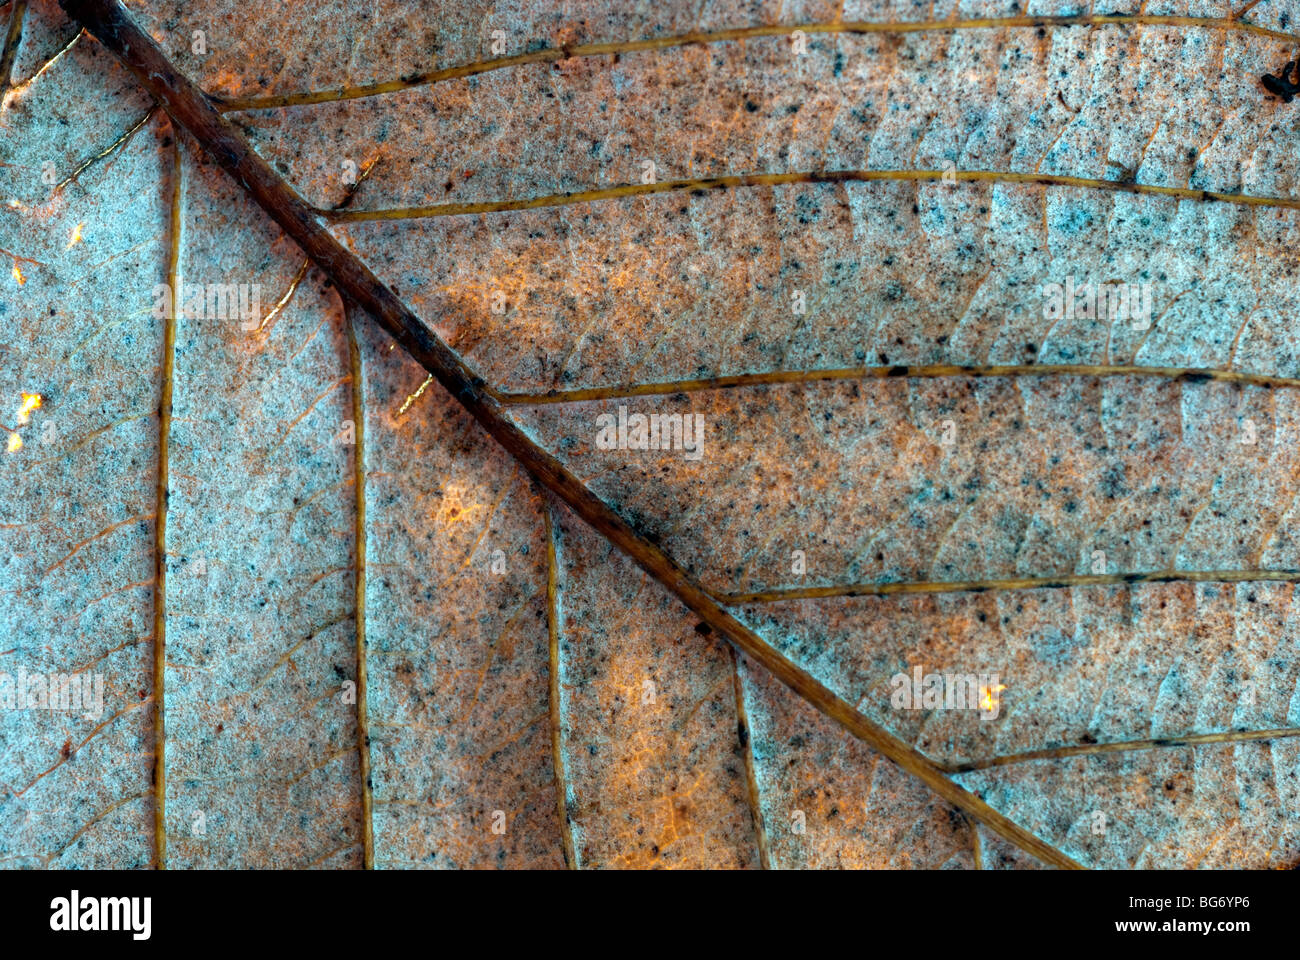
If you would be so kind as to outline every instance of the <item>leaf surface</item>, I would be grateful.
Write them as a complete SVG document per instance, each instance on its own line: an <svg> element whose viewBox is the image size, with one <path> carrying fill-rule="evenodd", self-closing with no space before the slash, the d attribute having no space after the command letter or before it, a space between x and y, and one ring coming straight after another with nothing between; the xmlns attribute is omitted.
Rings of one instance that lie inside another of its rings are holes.
<svg viewBox="0 0 1300 960"><path fill-rule="evenodd" d="M133 13L356 253L484 378L531 437L697 578L768 645L935 771L918 780L850 736L703 628L683 605L557 503L315 269L194 143L156 116L115 61L46 2L28 3L3 111L13 206L0 214L0 248L40 263L5 293L23 343L6 351L7 396L34 388L86 435L135 410L136 454L72 447L33 480L30 445L11 457L16 555L4 614L26 663L63 664L124 643L121 741L94 740L115 779L63 768L54 715L5 726L5 859L23 866L80 852L84 864L198 866L641 866L999 868L1042 864L930 789L947 777L1080 864L1149 867L1289 865L1298 856L1296 658L1298 348L1294 336L1295 124L1258 83L1294 46L1277 9L1165 8L1100 20L1080 10L703 4L621 9L321 7L304 19L216 3L135 5ZM151 286L171 280L260 285L265 308L254 324L149 315ZM703 455L598 449L598 417L620 411L704 416ZM1000 677L1000 712L896 708L891 678L916 669ZM1044 315L1045 283L1149 283L1152 324ZM84 635L86 595L122 584L132 628ZM66 290L94 237L122 275L99 277L89 307ZM118 332L73 367L68 354L108 314ZM46 157L78 177L52 193L37 172ZM93 212L103 218L79 249L63 239ZM76 617L83 632L58 632L47 618ZM99 553L110 526L128 553Z"/></svg>

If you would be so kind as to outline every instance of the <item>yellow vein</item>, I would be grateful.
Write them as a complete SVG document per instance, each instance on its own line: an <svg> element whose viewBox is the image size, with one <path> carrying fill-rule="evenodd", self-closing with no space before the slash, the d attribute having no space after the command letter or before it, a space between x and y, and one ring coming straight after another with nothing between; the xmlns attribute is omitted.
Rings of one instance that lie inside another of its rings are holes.
<svg viewBox="0 0 1300 960"><path fill-rule="evenodd" d="M1080 364L961 365L949 364L867 366L816 370L777 371L651 383L641 383L528 393L491 391L498 401L512 405L540 405L684 393L744 387L827 381L896 378L982 378L1060 376L1115 377L1149 377L1179 380L1186 382L1219 381L1280 388L1300 388L1300 377L1286 377L1213 368L1168 367Z"/></svg>
<svg viewBox="0 0 1300 960"><path fill-rule="evenodd" d="M744 684L740 674L739 652L731 645L725 644L731 658L734 695L737 718L737 728L745 767L749 802L761 868L766 871L772 869L770 847L763 814L760 789L758 784L752 747L752 732L745 703Z"/></svg>
<svg viewBox="0 0 1300 960"><path fill-rule="evenodd" d="M1263 741L1300 736L1300 728L1292 727L1253 731L1236 731L1098 744L1082 744L995 757L962 763L945 764L945 769L952 773L960 773L1044 759L1057 759L1077 756L1223 743Z"/></svg>
<svg viewBox="0 0 1300 960"><path fill-rule="evenodd" d="M1056 577L995 579L959 581L908 581L775 589L743 593L712 593L723 604L764 603L819 598L965 592L983 592L1005 590L1048 589L1082 586L1191 582L1241 583L1248 582L1300 582L1300 570L1280 569L1276 570L1226 570L1192 571L1171 570L1134 573L1066 575Z"/></svg>
<svg viewBox="0 0 1300 960"><path fill-rule="evenodd" d="M165 708L166 630L166 526L169 489L169 437L171 424L176 332L176 313L174 304L164 321L160 399L159 404L159 457L156 496L155 542L154 667L154 730L155 750L154 787L155 793L154 820L157 869L166 869L166 836L165 813L166 781L165 747L166 743ZM174 132L172 151L172 186L168 264L168 282L172 290L179 289L182 212L182 170L179 138Z"/></svg>
<svg viewBox="0 0 1300 960"><path fill-rule="evenodd" d="M397 416L403 415L406 411L425 391L433 379L432 375L428 375L417 390L407 396L398 411Z"/></svg>
<svg viewBox="0 0 1300 960"><path fill-rule="evenodd" d="M259 324L255 331L260 333L268 324L273 323L278 316L284 311L292 300L311 266L311 262L308 258L304 259L292 278L286 291Z"/></svg>
<svg viewBox="0 0 1300 960"><path fill-rule="evenodd" d="M11 88L10 93L16 93L24 90L33 84L41 76L51 69L79 42L82 37L86 35L84 29L79 31L62 47L51 57L42 64L30 77Z"/></svg>
<svg viewBox="0 0 1300 960"><path fill-rule="evenodd" d="M547 542L547 588L550 725L554 786L556 797L558 824L566 866L573 870L578 868L571 825L568 814L568 784L563 756L560 687L559 641L558 556L557 533L550 503L540 491L545 534Z"/></svg>
<svg viewBox="0 0 1300 960"><path fill-rule="evenodd" d="M103 150L78 164L71 174L58 183L54 189L53 193L59 193L70 183L76 180L86 169L125 147L134 136L153 116L157 108L151 107L121 135Z"/></svg>
<svg viewBox="0 0 1300 960"><path fill-rule="evenodd" d="M352 412L355 442L353 446L355 505L355 525L354 544L355 556L354 611L356 638L356 696L358 751L361 786L363 869L374 870L373 813L368 712L368 678L366 652L366 519L364 444L364 403L361 359L350 308L345 300L343 321L347 337L351 370Z"/></svg>
<svg viewBox="0 0 1300 960"><path fill-rule="evenodd" d="M338 222L360 222L413 219L520 211L630 197L687 191L698 197L710 191L732 188L794 184L833 184L855 182L942 182L968 182L1076 188L1267 208L1300 209L1300 198L1270 197L1077 176L990 170L955 170L906 169L902 170L847 170L741 174L707 178L671 180L647 184L627 184L516 200L451 203L373 210L316 210L317 215Z"/></svg>
<svg viewBox="0 0 1300 960"><path fill-rule="evenodd" d="M1237 19L1162 15L1112 15L1040 16L934 20L911 22L885 21L838 21L764 25L701 31L629 41L608 41L552 47L418 73L393 80L281 95L214 98L217 108L223 112L309 105L379 96L450 80L528 64L553 62L578 57L596 57L769 37L789 36L798 30L806 34L896 34L1013 28L1096 26L1170 26L1242 32L1289 42L1300 39L1296 35L1251 24Z"/></svg>

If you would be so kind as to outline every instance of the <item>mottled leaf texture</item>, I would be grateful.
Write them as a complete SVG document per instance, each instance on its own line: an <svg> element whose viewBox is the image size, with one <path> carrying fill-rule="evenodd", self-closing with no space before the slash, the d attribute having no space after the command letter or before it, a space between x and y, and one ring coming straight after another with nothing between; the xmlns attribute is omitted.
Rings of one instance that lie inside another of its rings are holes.
<svg viewBox="0 0 1300 960"><path fill-rule="evenodd" d="M1295 55L1295 3L1152 2L1103 14L1076 2L511 2L132 2L130 14L356 256L464 359L525 434L708 590L796 684L779 682L541 483L319 268L97 40L48 0L0 5L0 418L7 449L0 463L0 863L7 867L959 869L1289 867L1300 863L1300 342L1292 322L1300 303L1300 113L1259 82ZM1135 311L1049 309L1052 284L1132 290ZM601 428L656 414L664 449L607 443ZM98 695L76 708L28 697L32 676ZM899 702L936 675L970 700Z"/></svg>

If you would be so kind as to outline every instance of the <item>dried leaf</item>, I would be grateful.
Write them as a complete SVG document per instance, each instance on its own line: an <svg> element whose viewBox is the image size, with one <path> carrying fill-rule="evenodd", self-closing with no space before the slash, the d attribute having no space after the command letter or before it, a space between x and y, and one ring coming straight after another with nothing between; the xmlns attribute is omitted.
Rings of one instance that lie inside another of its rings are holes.
<svg viewBox="0 0 1300 960"><path fill-rule="evenodd" d="M43 397L2 466L10 493L0 670L102 673L107 724L41 709L7 713L0 725L0 861L13 866L740 867L1036 868L1045 864L999 835L998 813L1042 839L1053 861L1105 867L1289 866L1300 856L1300 701L1296 694L1300 347L1294 337L1297 125L1257 79L1293 55L1287 7L1167 9L1098 18L1077 9L801 4L595 5L318 6L140 2L131 12L358 256L475 369L528 435L711 591L772 650L904 746L913 765L901 769L755 666L553 497L333 286L186 134L178 134L112 56L44 0L13 8L0 147L0 247L15 263L0 310L19 319L0 355L0 398ZM1132 288L1135 316L1052 315L1052 283ZM607 449L601 428L642 415L690 427L670 450ZM915 673L978 678L969 705L899 707L895 693ZM156 283L224 288L257 309L151 312Z"/></svg>

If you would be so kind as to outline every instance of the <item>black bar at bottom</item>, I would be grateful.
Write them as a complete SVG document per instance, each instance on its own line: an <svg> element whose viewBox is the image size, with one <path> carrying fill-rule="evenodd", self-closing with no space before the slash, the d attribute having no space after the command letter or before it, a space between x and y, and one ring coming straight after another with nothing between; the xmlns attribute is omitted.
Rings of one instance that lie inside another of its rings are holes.
<svg viewBox="0 0 1300 960"><path fill-rule="evenodd" d="M86 947L109 942L119 949L257 947L337 951L392 949L408 943L432 953L522 948L582 952L660 946L670 952L724 952L729 960L748 943L774 951L786 940L800 951L827 949L844 938L864 950L893 947L913 953L956 948L999 955L1021 952L1026 945L1134 943L1181 948L1194 941L1229 949L1261 934L1273 940L1294 932L1297 891L1289 872L1115 873L950 872L766 873L683 872L592 874L385 872L0 872L0 921L7 944L37 941Z"/></svg>

